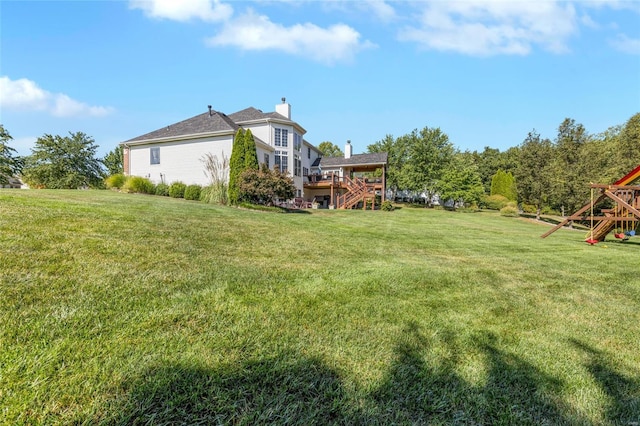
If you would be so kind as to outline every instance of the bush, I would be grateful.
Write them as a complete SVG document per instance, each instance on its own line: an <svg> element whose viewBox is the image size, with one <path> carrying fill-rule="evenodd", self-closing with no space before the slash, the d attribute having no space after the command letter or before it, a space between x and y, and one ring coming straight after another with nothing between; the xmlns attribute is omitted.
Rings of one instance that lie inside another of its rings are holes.
<svg viewBox="0 0 640 426"><path fill-rule="evenodd" d="M105 184L107 188L112 189L121 189L125 182L126 182L127 178L125 175L121 173L117 173L110 176L105 179Z"/></svg>
<svg viewBox="0 0 640 426"><path fill-rule="evenodd" d="M122 186L122 190L129 193L155 194L155 187L153 183L149 179L137 176L129 176L126 180Z"/></svg>
<svg viewBox="0 0 640 426"><path fill-rule="evenodd" d="M501 195L492 195L483 197L482 202L482 207L493 210L500 210L506 206L510 202L505 196Z"/></svg>
<svg viewBox="0 0 640 426"><path fill-rule="evenodd" d="M186 184L183 183L179 181L177 182L173 182L169 187L169 196L173 198L184 198L184 194L186 189Z"/></svg>
<svg viewBox="0 0 640 426"><path fill-rule="evenodd" d="M522 211L526 213L535 214L537 211L537 209L535 205L523 203L522 206Z"/></svg>
<svg viewBox="0 0 640 426"><path fill-rule="evenodd" d="M184 199L187 200L194 200L198 201L200 200L201 192L201 186L199 185L190 185L188 186L187 186L184 192Z"/></svg>
<svg viewBox="0 0 640 426"><path fill-rule="evenodd" d="M381 210L386 211L393 211L395 208L392 203L391 201L387 200L381 204Z"/></svg>
<svg viewBox="0 0 640 426"><path fill-rule="evenodd" d="M200 197L200 201L207 203L226 205L228 201L227 194L228 196L228 187L225 183L220 182L210 185L206 186L201 189Z"/></svg>
<svg viewBox="0 0 640 426"><path fill-rule="evenodd" d="M168 185L164 183L161 183L156 186L155 195L162 196L169 196L169 187Z"/></svg>
<svg viewBox="0 0 640 426"><path fill-rule="evenodd" d="M514 202L508 202L504 207L500 209L500 214L501 216L512 217L519 217L519 210L516 203Z"/></svg>

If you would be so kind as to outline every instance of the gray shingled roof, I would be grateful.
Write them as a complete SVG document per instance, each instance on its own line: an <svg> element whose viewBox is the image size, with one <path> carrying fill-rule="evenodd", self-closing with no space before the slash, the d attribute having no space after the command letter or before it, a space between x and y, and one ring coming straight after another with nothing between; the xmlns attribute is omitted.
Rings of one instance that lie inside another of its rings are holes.
<svg viewBox="0 0 640 426"><path fill-rule="evenodd" d="M320 167L352 166L368 164L387 164L387 152L382 153L358 154L353 155L348 159L341 157L322 157L320 161Z"/></svg>
<svg viewBox="0 0 640 426"><path fill-rule="evenodd" d="M125 142L132 142L155 139L177 137L195 134L209 133L226 131L235 132L239 127L233 120L223 113L214 111L211 115L207 112L182 121L134 138Z"/></svg>
<svg viewBox="0 0 640 426"><path fill-rule="evenodd" d="M258 120L268 118L276 118L282 120L291 122L291 120L280 114L276 112L265 113L253 107L249 107L247 108L229 115L232 120L237 123L248 121Z"/></svg>

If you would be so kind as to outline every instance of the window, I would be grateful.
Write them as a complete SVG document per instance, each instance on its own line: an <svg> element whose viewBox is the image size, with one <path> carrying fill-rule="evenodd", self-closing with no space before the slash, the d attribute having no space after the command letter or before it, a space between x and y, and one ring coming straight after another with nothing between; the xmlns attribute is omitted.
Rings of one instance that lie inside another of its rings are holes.
<svg viewBox="0 0 640 426"><path fill-rule="evenodd" d="M288 131L289 130L276 128L275 131L275 135L274 142L275 146L282 147L287 147L288 145Z"/></svg>
<svg viewBox="0 0 640 426"><path fill-rule="evenodd" d="M302 197L302 193L300 189L298 189L297 192L297 196L298 198Z"/></svg>
<svg viewBox="0 0 640 426"><path fill-rule="evenodd" d="M269 159L269 155L270 154L266 153L264 155L264 163L268 169L269 167L270 169Z"/></svg>
<svg viewBox="0 0 640 426"><path fill-rule="evenodd" d="M151 148L150 149L150 164L153 165L160 164L160 148L158 147L153 147Z"/></svg>
<svg viewBox="0 0 640 426"><path fill-rule="evenodd" d="M283 173L288 171L288 152L286 151L275 151L275 160L274 162L276 166L278 166L279 170Z"/></svg>
<svg viewBox="0 0 640 426"><path fill-rule="evenodd" d="M297 176L301 176L301 163L300 156L296 154L294 156L294 175Z"/></svg>
<svg viewBox="0 0 640 426"><path fill-rule="evenodd" d="M294 150L300 152L302 147L302 136L294 132Z"/></svg>
<svg viewBox="0 0 640 426"><path fill-rule="evenodd" d="M307 147L307 158L310 159L311 157L311 152L310 147Z"/></svg>
<svg viewBox="0 0 640 426"><path fill-rule="evenodd" d="M303 167L303 176L308 176L309 174L309 169L305 167Z"/></svg>

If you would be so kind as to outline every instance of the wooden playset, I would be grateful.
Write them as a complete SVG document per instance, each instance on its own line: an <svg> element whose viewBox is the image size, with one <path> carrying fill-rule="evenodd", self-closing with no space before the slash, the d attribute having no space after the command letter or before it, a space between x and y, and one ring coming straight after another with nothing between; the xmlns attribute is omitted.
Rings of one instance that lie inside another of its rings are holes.
<svg viewBox="0 0 640 426"><path fill-rule="evenodd" d="M540 237L545 238L571 221L584 221L590 223L590 231L584 241L592 245L603 241L610 232L614 231L614 237L623 242L636 235L640 221L640 186L632 185L640 180L640 165L632 171L611 185L591 184L591 198L590 202L545 233ZM613 208L596 208L607 199L613 203ZM596 210L600 213L595 215Z"/></svg>

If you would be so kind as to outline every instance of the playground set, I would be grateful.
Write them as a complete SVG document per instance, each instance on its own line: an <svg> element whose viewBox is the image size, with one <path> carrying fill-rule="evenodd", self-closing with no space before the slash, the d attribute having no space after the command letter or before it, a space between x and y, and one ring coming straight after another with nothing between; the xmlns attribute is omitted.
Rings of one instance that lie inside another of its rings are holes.
<svg viewBox="0 0 640 426"><path fill-rule="evenodd" d="M611 185L591 184L591 198L590 202L545 233L540 237L545 238L571 221L581 221L590 223L590 230L585 240L588 244L593 245L604 240L609 233L614 231L614 237L622 241L626 241L631 237L635 236L640 222L640 186L632 185L640 180L640 165L629 173ZM612 208L595 208L606 200L610 200L613 204ZM598 216L594 215L594 211L599 211Z"/></svg>

